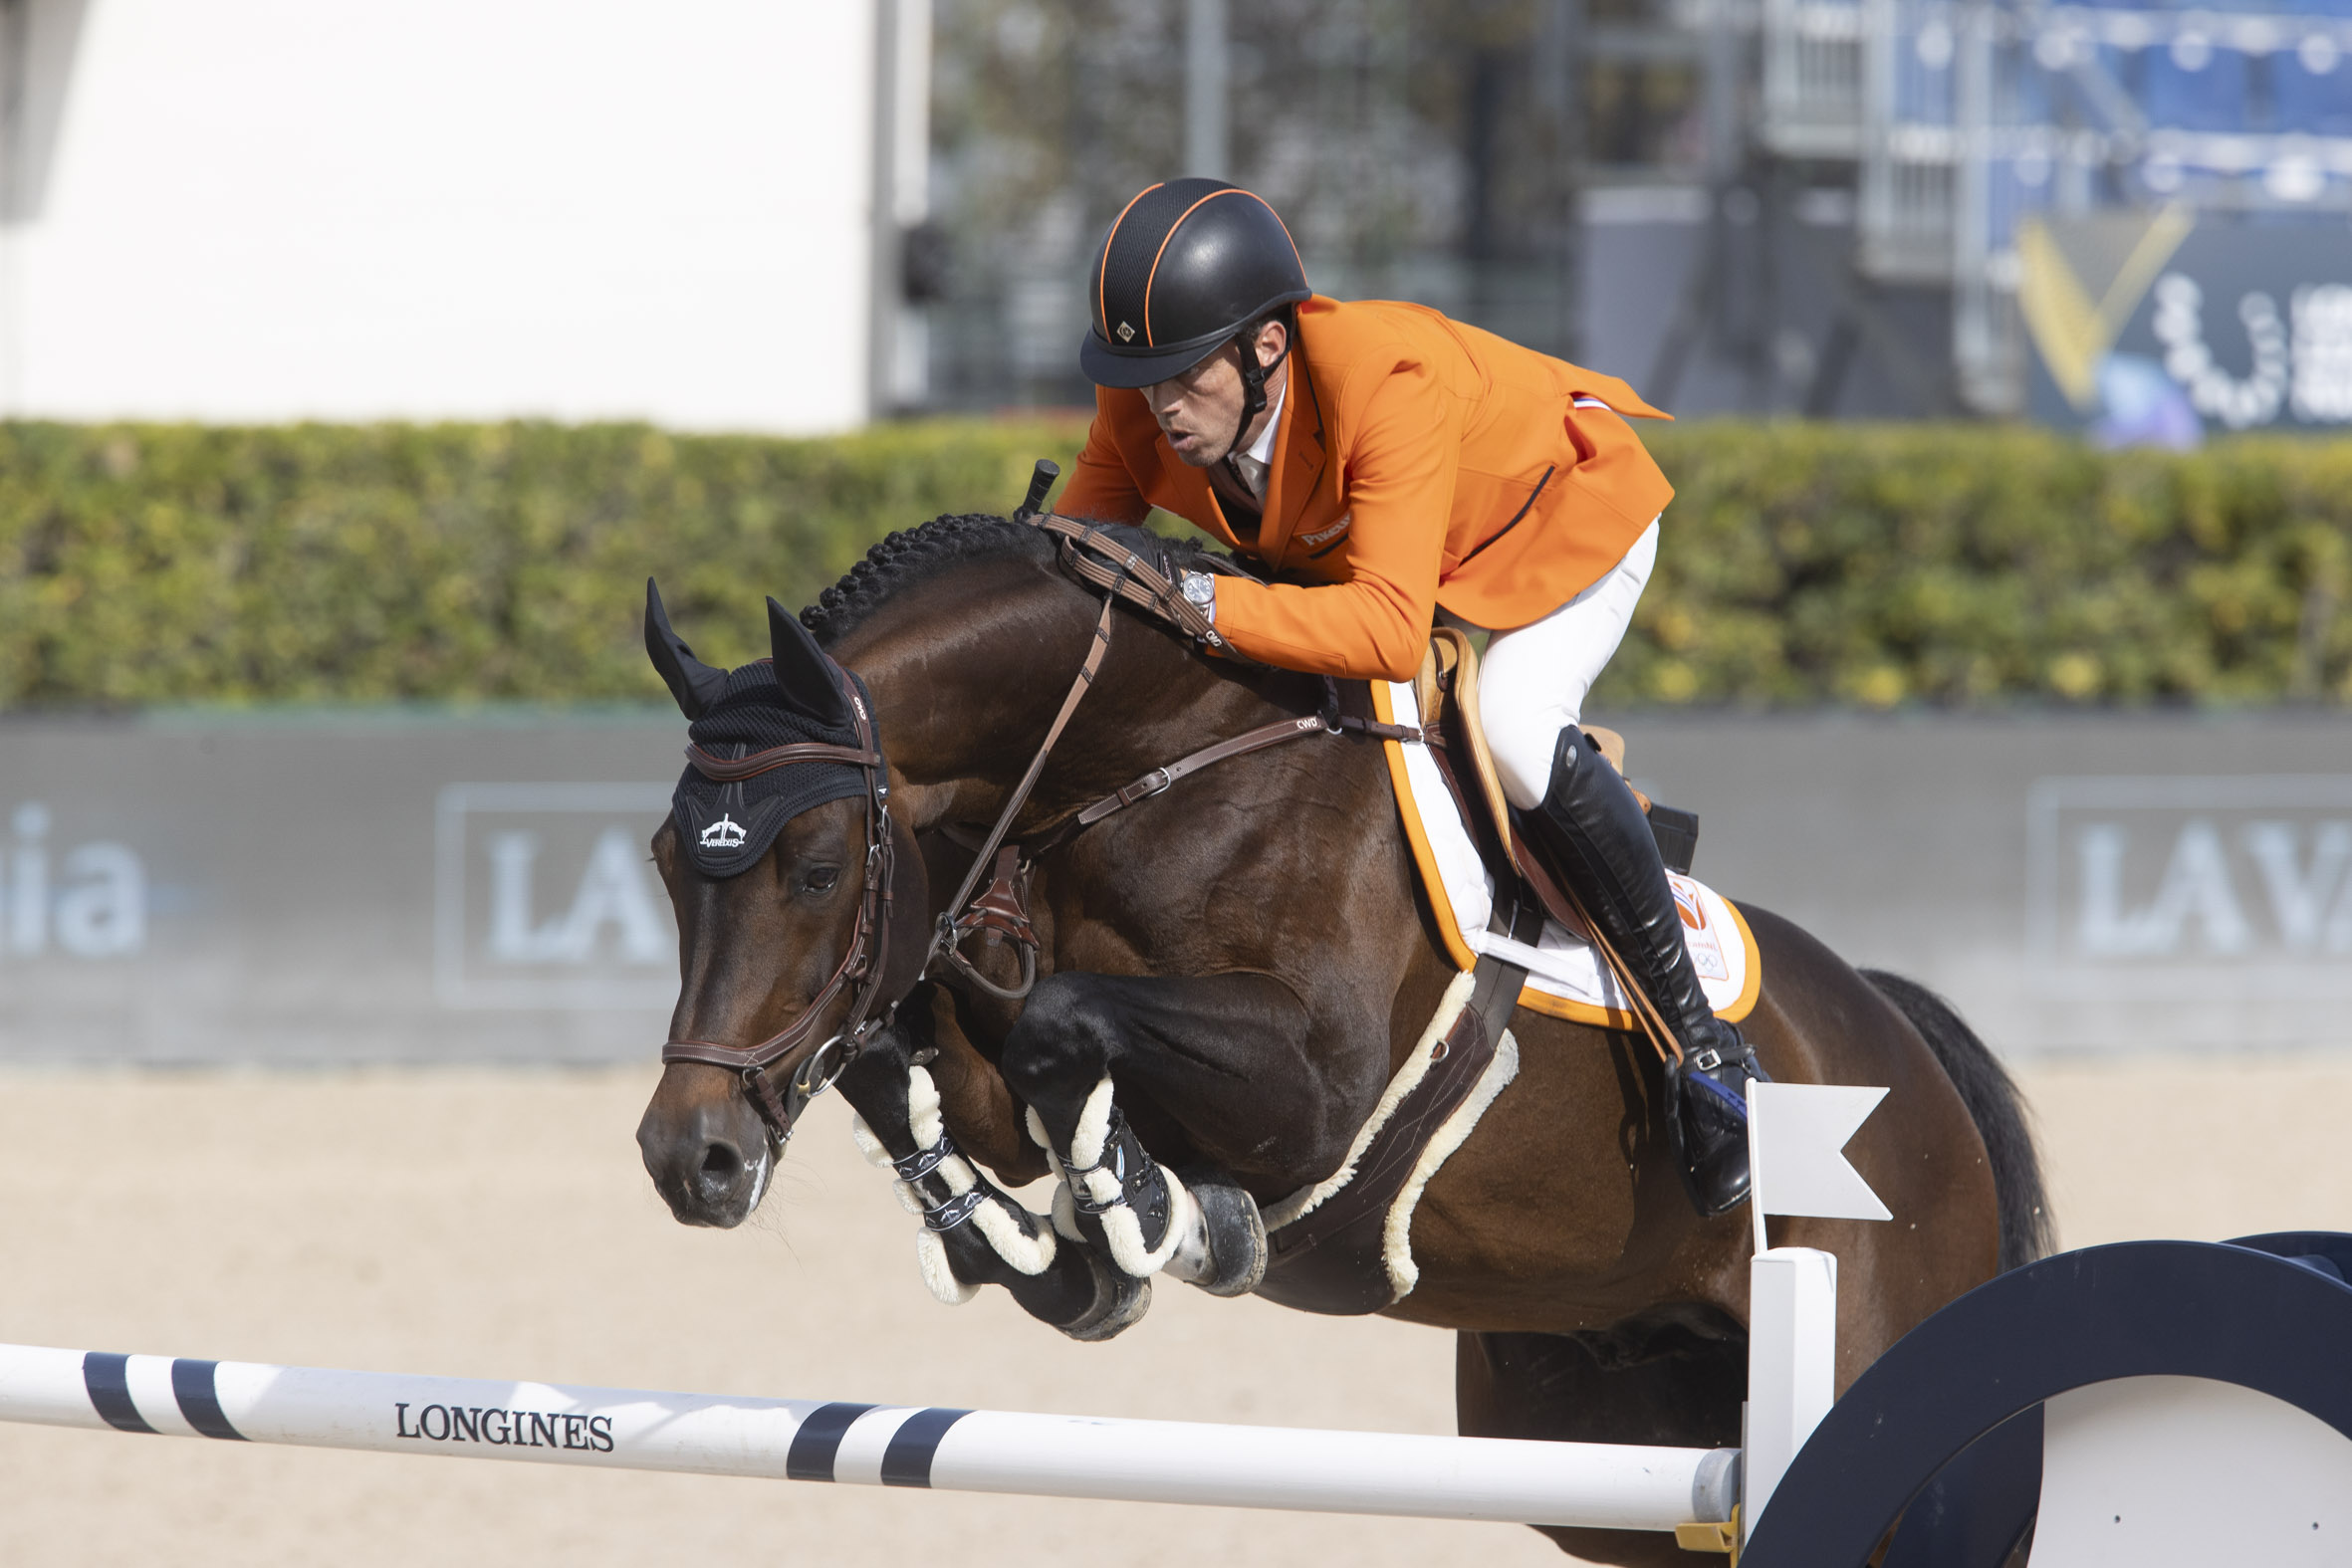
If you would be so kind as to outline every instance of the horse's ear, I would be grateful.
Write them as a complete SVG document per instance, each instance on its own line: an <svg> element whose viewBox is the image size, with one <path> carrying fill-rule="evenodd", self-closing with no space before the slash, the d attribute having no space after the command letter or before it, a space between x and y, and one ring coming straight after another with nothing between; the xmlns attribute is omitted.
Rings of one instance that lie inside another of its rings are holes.
<svg viewBox="0 0 2352 1568"><path fill-rule="evenodd" d="M647 653L687 719L698 719L725 692L729 673L698 661L686 643L672 629L653 578L648 577L644 637Z"/></svg>
<svg viewBox="0 0 2352 1568"><path fill-rule="evenodd" d="M854 722L833 663L799 619L771 596L767 600L770 621L774 675L788 705L828 728L850 728Z"/></svg>

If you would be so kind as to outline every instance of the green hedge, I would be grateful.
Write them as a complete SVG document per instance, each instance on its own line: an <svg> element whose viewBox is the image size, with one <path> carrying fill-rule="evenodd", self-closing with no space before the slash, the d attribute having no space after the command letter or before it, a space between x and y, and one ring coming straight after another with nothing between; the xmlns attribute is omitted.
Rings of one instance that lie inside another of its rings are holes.
<svg viewBox="0 0 2352 1568"><path fill-rule="evenodd" d="M2053 433L2014 427L1692 423L1651 440L1679 493L1668 514L1660 565L1603 694L1619 700L1982 704L2007 699L2133 704L2167 700L2243 703L2352 697L2352 442L2240 437L2192 455L2102 451Z"/></svg>
<svg viewBox="0 0 2352 1568"><path fill-rule="evenodd" d="M705 658L736 663L766 653L763 593L798 607L838 576L880 535L944 511L1011 510L1038 455L1073 456L1083 425L1063 422L915 425L823 441L673 435L642 426L99 427L0 424L0 703L126 704L189 701L455 699L612 700L661 697L639 635L645 577L657 575L679 627Z"/></svg>
<svg viewBox="0 0 2352 1568"><path fill-rule="evenodd" d="M657 573L688 636L714 661L760 652L759 593L804 603L881 534L944 511L1009 509L1037 455L1068 461L1083 431L1077 421L914 423L828 441L683 436L632 426L201 427L0 425L0 705L114 705L189 701L451 699L628 700L659 696L636 639L641 581ZM1644 429L1678 488L1658 572L1599 695L1604 702L1896 703L2352 700L2352 442L2234 440L2193 456L2099 452L2064 438L2018 428L1696 423Z"/></svg>

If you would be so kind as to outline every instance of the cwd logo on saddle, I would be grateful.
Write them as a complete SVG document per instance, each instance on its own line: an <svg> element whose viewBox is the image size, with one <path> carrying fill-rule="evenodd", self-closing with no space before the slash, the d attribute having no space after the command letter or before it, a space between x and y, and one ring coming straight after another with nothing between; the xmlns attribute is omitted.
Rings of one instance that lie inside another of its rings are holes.
<svg viewBox="0 0 2352 1568"><path fill-rule="evenodd" d="M2029 795L2028 963L2037 988L2049 995L2245 998L2352 996L2352 776L2063 778L2038 780Z"/></svg>
<svg viewBox="0 0 2352 1568"><path fill-rule="evenodd" d="M670 803L667 784L457 784L441 789L435 812L435 990L443 1006L464 1008L646 1008L668 1010L677 985L675 924L645 847Z"/></svg>

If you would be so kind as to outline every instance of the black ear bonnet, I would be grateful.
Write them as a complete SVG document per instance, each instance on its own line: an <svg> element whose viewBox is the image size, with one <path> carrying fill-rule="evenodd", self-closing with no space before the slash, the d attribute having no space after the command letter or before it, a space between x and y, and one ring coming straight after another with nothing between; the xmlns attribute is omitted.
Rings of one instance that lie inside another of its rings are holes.
<svg viewBox="0 0 2352 1568"><path fill-rule="evenodd" d="M857 749L862 745L844 681L871 720L872 704L862 682L829 659L798 621L770 599L773 657L724 672L697 663L671 630L649 583L648 639L683 658L654 656L666 679L683 664L686 679L669 680L689 718L691 743L716 759L731 761L784 745L814 743ZM734 783L710 780L691 764L681 773L671 806L684 850L696 868L711 877L733 877L759 862L787 821L822 804L867 793L867 771L847 763L811 761L788 764Z"/></svg>
<svg viewBox="0 0 2352 1568"><path fill-rule="evenodd" d="M864 795L867 787L864 770L846 764L802 761L735 783L712 782L691 766L683 772L673 796L673 814L688 856L699 870L713 877L733 877L761 860L787 821L825 802ZM829 723L786 705L769 660L730 671L724 695L689 726L691 742L716 757L730 761L778 746L809 742L856 748L860 739L850 722ZM858 682L859 699L870 711L870 699Z"/></svg>

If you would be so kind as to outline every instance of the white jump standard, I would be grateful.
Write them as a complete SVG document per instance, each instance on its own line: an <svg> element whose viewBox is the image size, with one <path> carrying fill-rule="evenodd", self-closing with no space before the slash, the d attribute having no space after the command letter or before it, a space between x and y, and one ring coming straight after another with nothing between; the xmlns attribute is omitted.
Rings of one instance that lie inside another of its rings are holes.
<svg viewBox="0 0 2352 1568"><path fill-rule="evenodd" d="M0 1345L0 1421L379 1452L1004 1493L1670 1531L1685 1524L1729 1521L1738 1496L1738 1452L1307 1430L706 1396L345 1371Z"/></svg>

